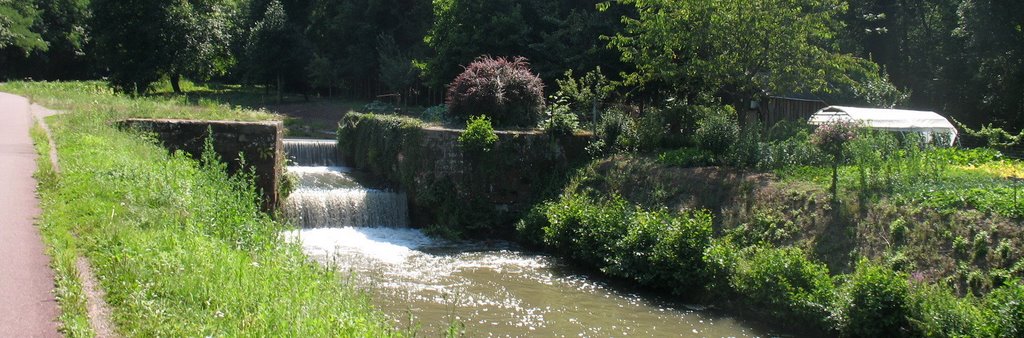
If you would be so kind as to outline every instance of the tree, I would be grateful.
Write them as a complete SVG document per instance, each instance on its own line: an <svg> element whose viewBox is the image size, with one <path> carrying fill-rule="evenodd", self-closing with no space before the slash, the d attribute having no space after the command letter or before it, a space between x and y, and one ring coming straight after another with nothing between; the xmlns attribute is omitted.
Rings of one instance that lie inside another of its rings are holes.
<svg viewBox="0 0 1024 338"><path fill-rule="evenodd" d="M12 45L0 48L0 77L30 77L39 79L84 78L90 74L92 60L87 50L87 43L89 39L87 23L88 17L88 0L18 0L15 6L7 0L0 0L0 46L4 45L8 37L21 34L11 34L10 23L20 17L12 11L18 8L33 8L33 2L36 15L29 28L29 41L32 46L26 48ZM39 43L43 43L45 48L39 48Z"/></svg>
<svg viewBox="0 0 1024 338"><path fill-rule="evenodd" d="M400 93L404 92L415 83L419 75L419 70L413 65L413 60L406 55L397 44L392 36L382 33L378 38L377 48L381 82L389 89Z"/></svg>
<svg viewBox="0 0 1024 338"><path fill-rule="evenodd" d="M423 0L355 0L342 2L330 0L314 0L310 9L309 23L306 35L317 54L331 62L338 77L336 83L359 91L355 95L367 97L377 94L374 89L380 82L394 90L404 89L408 71L412 71L412 61L425 58L429 53L423 40L432 19L431 2ZM389 40L387 47L381 44L381 36ZM385 73L396 78L382 79ZM397 78L403 78L396 83Z"/></svg>
<svg viewBox="0 0 1024 338"><path fill-rule="evenodd" d="M846 145L857 136L857 124L852 121L834 121L818 126L810 138L811 143L818 147L822 152L831 157L832 169L832 179L831 192L833 200L838 199L838 168L843 162Z"/></svg>
<svg viewBox="0 0 1024 338"><path fill-rule="evenodd" d="M228 7L215 0L179 1L176 6L170 6L167 10L165 41L169 54L165 71L169 78L174 93L181 93L179 82L181 77L185 76L198 80L206 80L213 76L225 73L234 61L229 49L230 37Z"/></svg>
<svg viewBox="0 0 1024 338"><path fill-rule="evenodd" d="M832 19L845 10L845 2L838 0L704 0L682 1L658 0L621 0L620 3L636 6L637 17L624 17L625 31L614 38L610 44L621 52L624 60L636 66L638 70L628 76L627 83L634 85L663 84L667 95L684 98L689 102L706 102L718 97L737 106L751 97L765 93L826 93L830 91L830 82L839 79L852 81L846 74L851 68L864 66L851 56L839 53L832 42L842 23Z"/></svg>
<svg viewBox="0 0 1024 338"><path fill-rule="evenodd" d="M31 70L30 76L35 78L54 79L72 78L77 79L90 77L94 60L89 49L90 32L88 25L90 14L88 8L89 0L36 0L36 5L40 12L40 19L36 23L35 27L48 45L48 49L44 51L36 50L22 64L24 70Z"/></svg>
<svg viewBox="0 0 1024 338"><path fill-rule="evenodd" d="M600 67L614 75L629 68L620 59L616 51L607 48L601 37L615 35L622 27L619 17L631 13L631 8L624 6L608 6L608 10L599 12L597 5L602 1L592 0L581 1L511 0L435 0L434 12L435 20L426 40L436 53L429 61L426 68L427 78L432 86L444 86L460 73L463 67L480 55L509 56L522 56L531 60L531 66L546 83L552 83L570 69L574 69L585 72Z"/></svg>
<svg viewBox="0 0 1024 338"><path fill-rule="evenodd" d="M42 38L40 34L32 29L34 22L39 19L39 12L32 2L20 0L0 0L0 49L5 49L9 47L15 48L27 54L28 53L35 50L44 50L48 47L46 43Z"/></svg>
<svg viewBox="0 0 1024 338"><path fill-rule="evenodd" d="M966 47L965 57L973 70L969 82L973 88L974 97L971 101L987 118L1016 129L1024 128L1024 14L1024 1L964 0L958 8L959 24L953 33L964 40Z"/></svg>
<svg viewBox="0 0 1024 338"><path fill-rule="evenodd" d="M276 86L278 102L283 101L283 88L286 82L303 81L308 62L312 58L308 44L297 28L289 23L287 14L281 2L274 0L268 3L263 16L253 27L246 48L246 70L247 76L250 80L264 83L275 82Z"/></svg>
<svg viewBox="0 0 1024 338"><path fill-rule="evenodd" d="M227 69L231 59L226 47L228 39L223 4L217 0L193 0L157 1L135 0L93 0L90 6L94 14L92 24L96 45L95 51L102 65L108 69L111 85L120 91L144 94L151 84L164 75L169 76L176 92L181 92L177 82L182 74L202 78Z"/></svg>

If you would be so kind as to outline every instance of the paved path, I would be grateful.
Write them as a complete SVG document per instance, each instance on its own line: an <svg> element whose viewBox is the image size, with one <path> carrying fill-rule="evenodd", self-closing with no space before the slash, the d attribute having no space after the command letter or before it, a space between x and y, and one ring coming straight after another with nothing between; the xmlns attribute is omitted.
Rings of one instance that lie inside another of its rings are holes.
<svg viewBox="0 0 1024 338"><path fill-rule="evenodd" d="M45 254L45 247L34 222L40 211L35 193L36 182L32 175L36 168L36 155L29 133L32 122L29 103L25 98L0 92L0 337L58 337L57 324L58 307L53 293L54 283L53 273L49 266L50 260Z"/></svg>

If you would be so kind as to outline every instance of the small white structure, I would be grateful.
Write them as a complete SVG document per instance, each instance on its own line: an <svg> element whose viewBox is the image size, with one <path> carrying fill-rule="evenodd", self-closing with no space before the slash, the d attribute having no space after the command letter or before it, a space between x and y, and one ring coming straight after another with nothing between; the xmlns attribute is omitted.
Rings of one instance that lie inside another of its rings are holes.
<svg viewBox="0 0 1024 338"><path fill-rule="evenodd" d="M865 128L901 132L918 132L923 134L926 140L931 140L931 134L949 134L949 146L953 145L958 133L955 127L945 118L935 112L893 109L865 108L838 106L830 106L821 109L809 118L808 123L814 125L819 125L833 121L852 121L862 124Z"/></svg>

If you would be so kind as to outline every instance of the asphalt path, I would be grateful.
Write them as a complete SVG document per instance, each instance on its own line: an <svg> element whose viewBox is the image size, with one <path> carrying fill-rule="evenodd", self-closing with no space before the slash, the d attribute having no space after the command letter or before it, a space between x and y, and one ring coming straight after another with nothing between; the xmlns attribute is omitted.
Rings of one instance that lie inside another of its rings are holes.
<svg viewBox="0 0 1024 338"><path fill-rule="evenodd" d="M35 223L40 212L36 189L37 184L32 175L36 169L36 155L29 132L33 122L28 99L5 93L0 93L0 337L59 337L57 326L58 307L53 293L54 275L49 265L50 259L45 253L45 247Z"/></svg>

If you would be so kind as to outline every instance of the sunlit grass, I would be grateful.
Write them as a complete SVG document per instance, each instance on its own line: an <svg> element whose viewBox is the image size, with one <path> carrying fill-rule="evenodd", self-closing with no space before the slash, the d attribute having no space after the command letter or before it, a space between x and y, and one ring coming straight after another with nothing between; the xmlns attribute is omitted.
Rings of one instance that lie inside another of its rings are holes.
<svg viewBox="0 0 1024 338"><path fill-rule="evenodd" d="M66 336L91 336L81 289L74 267L74 256L80 252L89 258L111 306L118 333L127 336L365 336L370 337L399 335L371 305L366 295L350 286L342 273L309 260L297 245L283 241L279 233L287 227L258 210L255 192L244 179L227 177L221 166L211 162L202 166L183 154L170 154L142 136L117 130L109 122L130 116L167 117L196 117L247 120L269 118L273 115L215 105L208 107L185 107L171 100L130 98L110 93L97 82L79 83L12 83L0 88L31 97L37 102L69 113L48 119L57 143L62 170L59 176L44 168L38 173L43 210L41 225L57 271L57 292L64 312L60 319ZM45 159L45 138L37 129L33 135Z"/></svg>

